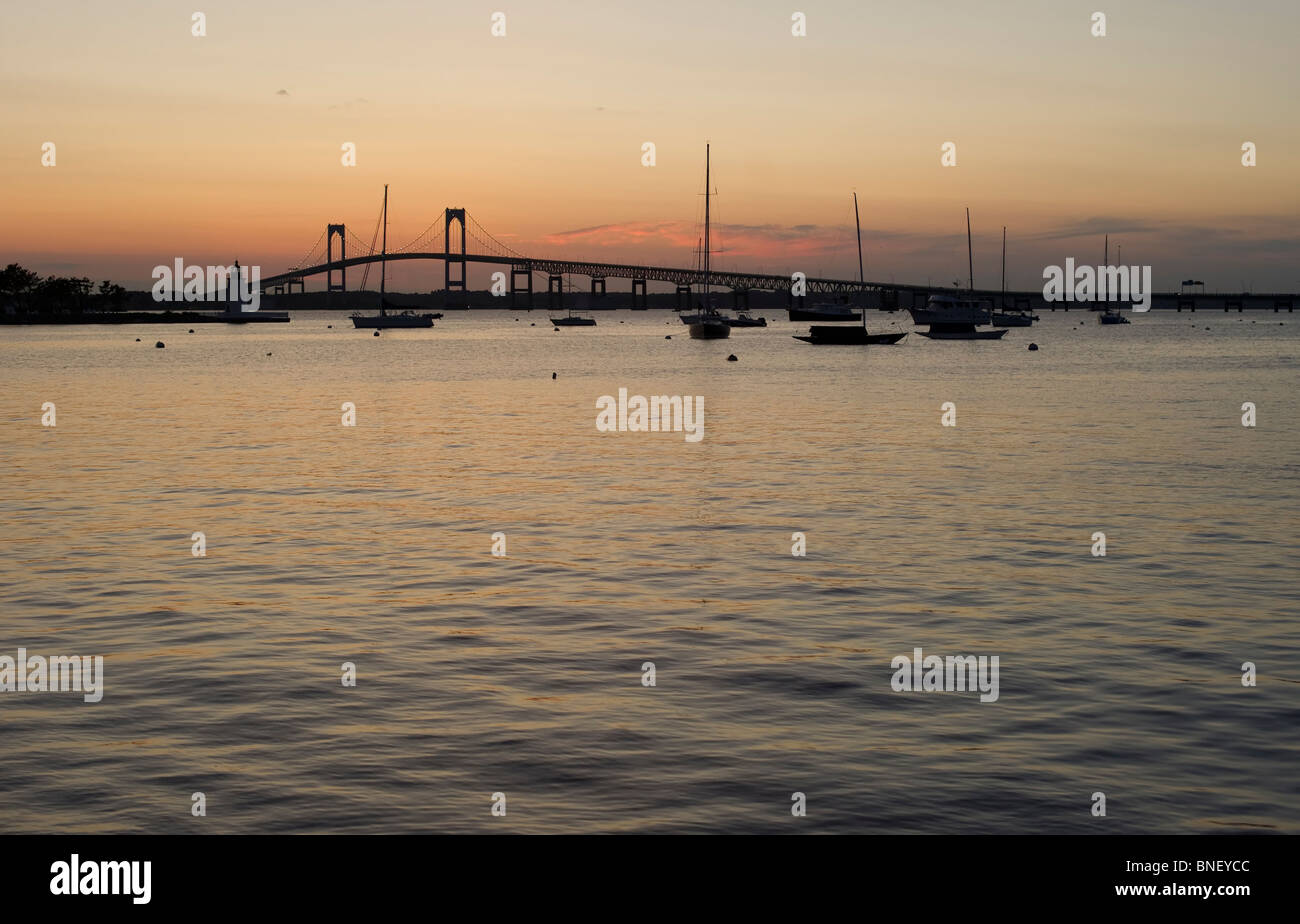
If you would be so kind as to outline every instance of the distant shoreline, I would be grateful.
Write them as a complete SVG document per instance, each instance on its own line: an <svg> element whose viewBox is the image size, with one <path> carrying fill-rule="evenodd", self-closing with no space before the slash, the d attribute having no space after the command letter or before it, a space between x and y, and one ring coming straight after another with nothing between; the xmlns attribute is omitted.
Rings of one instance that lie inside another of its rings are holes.
<svg viewBox="0 0 1300 924"><path fill-rule="evenodd" d="M220 315L197 312L150 312L124 311L87 313L79 315L61 314L28 314L0 315L0 325L29 325L156 324L243 323Z"/></svg>

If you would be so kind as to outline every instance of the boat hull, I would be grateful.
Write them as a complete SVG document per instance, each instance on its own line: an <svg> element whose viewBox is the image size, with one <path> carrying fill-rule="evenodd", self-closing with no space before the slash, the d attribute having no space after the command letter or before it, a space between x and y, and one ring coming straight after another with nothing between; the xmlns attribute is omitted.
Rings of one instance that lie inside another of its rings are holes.
<svg viewBox="0 0 1300 924"><path fill-rule="evenodd" d="M354 328L363 329L431 328L433 324L433 318L429 316L412 316L390 315L388 316L352 316Z"/></svg>
<svg viewBox="0 0 1300 924"><path fill-rule="evenodd" d="M992 317L992 322L994 327L1002 328L1021 327L1028 327L1032 326L1033 320L1032 316L1026 315L997 313L996 311Z"/></svg>
<svg viewBox="0 0 1300 924"><path fill-rule="evenodd" d="M288 312L260 311L242 312L225 312L214 316L227 323L239 324L250 323L289 322L290 318Z"/></svg>
<svg viewBox="0 0 1300 924"><path fill-rule="evenodd" d="M951 324L974 325L987 325L989 321L989 312L981 309L961 307L944 307L939 309L925 308L908 308L915 325L936 325Z"/></svg>
<svg viewBox="0 0 1300 924"><path fill-rule="evenodd" d="M922 336L936 340L998 340L1007 333L1007 329L977 330L972 327L971 329L938 329L932 328L927 331L918 331Z"/></svg>
<svg viewBox="0 0 1300 924"><path fill-rule="evenodd" d="M572 317L566 317L564 318L550 318L551 322L555 327L572 326L596 326L597 322L594 318Z"/></svg>
<svg viewBox="0 0 1300 924"><path fill-rule="evenodd" d="M703 321L689 325L689 335L691 339L725 339L729 337L731 329L727 323L719 320Z"/></svg>
<svg viewBox="0 0 1300 924"><path fill-rule="evenodd" d="M765 318L729 318L725 321L730 327L753 328L765 328L767 323Z"/></svg>
<svg viewBox="0 0 1300 924"><path fill-rule="evenodd" d="M861 312L845 311L841 312L835 311L820 310L815 308L788 308L789 320L795 321L850 322L861 322L862 318Z"/></svg>
<svg viewBox="0 0 1300 924"><path fill-rule="evenodd" d="M809 336L795 336L795 339L819 345L883 345L896 344L907 336L907 332L872 334L861 328L831 327L812 326Z"/></svg>

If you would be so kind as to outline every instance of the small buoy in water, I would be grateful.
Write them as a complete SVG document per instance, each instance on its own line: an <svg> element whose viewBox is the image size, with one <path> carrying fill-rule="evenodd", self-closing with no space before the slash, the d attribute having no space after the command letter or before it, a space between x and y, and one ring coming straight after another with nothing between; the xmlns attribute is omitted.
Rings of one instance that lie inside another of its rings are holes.
<svg viewBox="0 0 1300 924"><path fill-rule="evenodd" d="M141 342L141 339L139 338L135 338L135 342Z"/></svg>
<svg viewBox="0 0 1300 924"><path fill-rule="evenodd" d="M552 377L553 381L557 379L557 373L555 372L553 372Z"/></svg>
<svg viewBox="0 0 1300 924"><path fill-rule="evenodd" d="M332 329L332 325L327 325L327 329Z"/></svg>
<svg viewBox="0 0 1300 924"><path fill-rule="evenodd" d="M380 333L377 329L375 332L374 330L373 336L377 337L380 336Z"/></svg>
<svg viewBox="0 0 1300 924"><path fill-rule="evenodd" d="M1031 342L1028 346L1028 351L1037 351L1040 349L1036 343Z"/></svg>
<svg viewBox="0 0 1300 924"><path fill-rule="evenodd" d="M265 355L270 356L273 354L270 352L269 352Z"/></svg>
<svg viewBox="0 0 1300 924"><path fill-rule="evenodd" d="M1206 326L1204 329L1208 331L1209 329L1210 331L1210 327Z"/></svg>
<svg viewBox="0 0 1300 924"><path fill-rule="evenodd" d="M188 332L189 333L191 334L195 332L194 329L189 329Z"/></svg>
<svg viewBox="0 0 1300 924"><path fill-rule="evenodd" d="M671 335L666 335L665 338L666 340L670 340L672 339Z"/></svg>
<svg viewBox="0 0 1300 924"><path fill-rule="evenodd" d="M164 348L165 344L161 341L157 341L155 344L156 349L157 348Z"/></svg>
<svg viewBox="0 0 1300 924"><path fill-rule="evenodd" d="M733 354L732 354L728 356L727 361L732 362L738 361L737 357Z"/></svg>

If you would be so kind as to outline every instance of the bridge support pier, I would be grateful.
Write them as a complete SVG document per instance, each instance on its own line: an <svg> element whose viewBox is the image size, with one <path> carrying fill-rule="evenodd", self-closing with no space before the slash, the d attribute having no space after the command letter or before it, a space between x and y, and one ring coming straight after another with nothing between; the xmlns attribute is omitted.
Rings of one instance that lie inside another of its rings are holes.
<svg viewBox="0 0 1300 924"><path fill-rule="evenodd" d="M645 279L634 279L632 281L632 308L636 309L648 307L648 300ZM638 288L640 294L638 302Z"/></svg>
<svg viewBox="0 0 1300 924"><path fill-rule="evenodd" d="M603 297L606 293L606 281L605 277L592 276L591 279L591 293L594 297L598 295Z"/></svg>
<svg viewBox="0 0 1300 924"><path fill-rule="evenodd" d="M327 224L327 264L333 264L332 246L334 235L338 234L340 251L339 260L342 261L346 260L346 243L345 224ZM335 291L346 292L346 267L339 269L341 281L337 285L334 281L334 271L331 267L327 272L327 293Z"/></svg>
<svg viewBox="0 0 1300 924"><path fill-rule="evenodd" d="M690 308L692 290L690 284L684 285L678 284L676 287L676 304L678 308Z"/></svg>
<svg viewBox="0 0 1300 924"><path fill-rule="evenodd" d="M445 305L452 306L453 300L452 293L454 289L461 293L462 307L469 308L466 280L466 209L447 207L445 211L444 240L444 253ZM460 245L458 257L453 255L451 244L451 226L453 221L459 222ZM458 268L453 273L453 265Z"/></svg>
<svg viewBox="0 0 1300 924"><path fill-rule="evenodd" d="M1185 298L1180 296L1177 300L1177 310L1180 314L1184 307L1188 308L1191 312L1195 313L1195 300L1192 298Z"/></svg>
<svg viewBox="0 0 1300 924"><path fill-rule="evenodd" d="M527 306L530 311L533 305L532 278L532 272L530 266L511 266L511 308L515 307L517 303L517 294L522 293L527 296ZM524 280L524 285L520 286L517 279L522 276Z"/></svg>
<svg viewBox="0 0 1300 924"><path fill-rule="evenodd" d="M548 274L548 282L547 305L548 309L554 307L563 308L563 275Z"/></svg>
<svg viewBox="0 0 1300 924"><path fill-rule="evenodd" d="M744 288L733 288L732 292L733 302L733 310L740 311L747 311L749 304L748 298L749 290Z"/></svg>

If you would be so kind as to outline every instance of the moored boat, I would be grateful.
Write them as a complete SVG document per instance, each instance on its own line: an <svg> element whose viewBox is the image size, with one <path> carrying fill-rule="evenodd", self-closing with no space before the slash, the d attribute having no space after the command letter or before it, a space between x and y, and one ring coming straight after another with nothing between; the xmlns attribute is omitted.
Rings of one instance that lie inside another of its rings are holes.
<svg viewBox="0 0 1300 924"><path fill-rule="evenodd" d="M865 327L853 327L812 325L808 336L795 335L794 339L818 345L858 345L871 344L884 345L897 343L907 336L907 332L895 332L879 334L869 334Z"/></svg>
<svg viewBox="0 0 1300 924"><path fill-rule="evenodd" d="M699 308L695 320L687 323L690 339L725 339L730 336L731 328L726 319L712 306L709 293L710 267L710 146L706 143L706 182L705 205L705 224L702 251L702 256L704 279L704 292L703 305Z"/></svg>
<svg viewBox="0 0 1300 924"><path fill-rule="evenodd" d="M918 331L921 335L934 340L998 340L1007 333L1007 329L977 330L978 326L991 325L993 312L991 307L986 308L973 294L973 257L971 238L969 209L967 209L969 288L971 294L964 297L953 295L930 295L924 308L908 308L915 324L928 326L928 331Z"/></svg>
<svg viewBox="0 0 1300 924"><path fill-rule="evenodd" d="M1026 312L992 311L991 316L992 326L1001 328L1020 327L1027 327L1031 326L1036 317Z"/></svg>
<svg viewBox="0 0 1300 924"><path fill-rule="evenodd" d="M352 313L351 318L355 328L373 329L429 328L433 326L434 315L430 313L417 314L410 310L393 313L389 313L385 308L381 308L377 315L365 315L360 312Z"/></svg>
<svg viewBox="0 0 1300 924"><path fill-rule="evenodd" d="M553 325L557 327L568 326L597 326L596 319L577 315L574 315L570 309L570 314L565 317L551 317L550 320Z"/></svg>
<svg viewBox="0 0 1300 924"><path fill-rule="evenodd" d="M823 303L804 308L798 308L792 307L788 309L789 321L855 322L862 320L862 312L853 310L850 306L830 303Z"/></svg>
<svg viewBox="0 0 1300 924"><path fill-rule="evenodd" d="M352 314L351 318L355 329L392 329L429 328L433 327L434 313L417 313L410 309L389 313L385 297L386 291L386 241L387 219L387 198L388 186L384 185L384 193L382 215L383 238L381 246L381 278L380 283L379 312L375 315L365 315L359 311Z"/></svg>
<svg viewBox="0 0 1300 924"><path fill-rule="evenodd" d="M812 325L807 336L796 335L794 339L818 345L883 345L896 344L907 336L907 332L895 332L880 334L870 334L867 330L865 320L865 309L858 314L862 321L861 327L834 326L828 325ZM861 243L861 236L856 192L854 195L855 223L857 230L859 269L859 284L865 287Z"/></svg>

